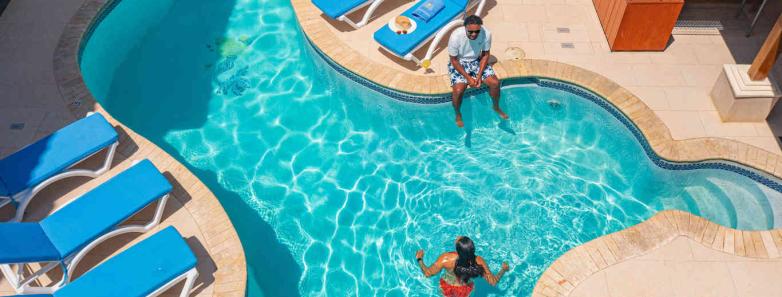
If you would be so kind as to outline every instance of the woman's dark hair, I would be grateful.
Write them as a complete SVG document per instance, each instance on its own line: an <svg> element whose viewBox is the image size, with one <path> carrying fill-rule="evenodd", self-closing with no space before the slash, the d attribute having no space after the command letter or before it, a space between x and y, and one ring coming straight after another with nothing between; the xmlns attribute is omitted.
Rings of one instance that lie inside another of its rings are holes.
<svg viewBox="0 0 782 297"><path fill-rule="evenodd" d="M460 279L462 283L467 283L472 278L483 276L484 272L483 268L477 264L475 252L475 247L473 242L469 237L463 236L456 241L456 251L458 255L454 269L454 274Z"/></svg>
<svg viewBox="0 0 782 297"><path fill-rule="evenodd" d="M479 16L475 15L471 15L466 18L465 19L463 25L465 26L473 24L482 25L483 25L482 19Z"/></svg>

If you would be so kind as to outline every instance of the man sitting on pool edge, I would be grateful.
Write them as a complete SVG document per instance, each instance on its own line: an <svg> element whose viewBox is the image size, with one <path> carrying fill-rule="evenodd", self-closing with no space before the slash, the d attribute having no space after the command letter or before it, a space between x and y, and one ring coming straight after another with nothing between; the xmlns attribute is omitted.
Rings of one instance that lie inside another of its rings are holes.
<svg viewBox="0 0 782 297"><path fill-rule="evenodd" d="M456 123L459 128L464 126L460 109L464 93L467 87L479 88L484 82L488 86L494 109L502 119L508 119L508 115L503 112L499 106L500 92L500 83L493 69L488 63L490 55L491 39L491 34L487 29L482 28L482 19L474 14L464 19L464 26L456 29L450 36L448 44L448 52L450 56L450 61L448 67L451 85L453 90L452 97L452 102L456 115Z"/></svg>

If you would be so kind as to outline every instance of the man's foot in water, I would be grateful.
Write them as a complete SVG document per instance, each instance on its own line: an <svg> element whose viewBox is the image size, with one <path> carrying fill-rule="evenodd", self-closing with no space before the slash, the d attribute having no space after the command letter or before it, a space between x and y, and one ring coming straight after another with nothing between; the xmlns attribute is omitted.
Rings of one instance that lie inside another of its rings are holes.
<svg viewBox="0 0 782 297"><path fill-rule="evenodd" d="M509 118L509 116L505 113L498 107L493 107L494 111L504 120L510 119Z"/></svg>
<svg viewBox="0 0 782 297"><path fill-rule="evenodd" d="M456 117L456 124L459 128L463 128L464 125L461 114L457 114Z"/></svg>

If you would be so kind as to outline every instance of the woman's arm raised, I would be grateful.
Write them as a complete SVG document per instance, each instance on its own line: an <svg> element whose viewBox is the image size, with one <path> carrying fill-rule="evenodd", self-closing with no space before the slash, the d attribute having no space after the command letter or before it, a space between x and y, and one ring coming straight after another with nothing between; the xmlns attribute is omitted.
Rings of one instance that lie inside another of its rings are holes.
<svg viewBox="0 0 782 297"><path fill-rule="evenodd" d="M503 276L505 272L509 270L509 265L505 262L503 262L502 267L498 274L493 274L487 264L482 257L478 256L476 259L477 264L483 268L484 272L483 278L487 281L490 285L495 286Z"/></svg>
<svg viewBox="0 0 782 297"><path fill-rule="evenodd" d="M426 277L430 277L439 273L444 268L443 264L446 258L447 253L441 254L435 262L430 266L428 266L424 263L423 258L424 254L423 250L418 250L416 253L416 261L421 270Z"/></svg>

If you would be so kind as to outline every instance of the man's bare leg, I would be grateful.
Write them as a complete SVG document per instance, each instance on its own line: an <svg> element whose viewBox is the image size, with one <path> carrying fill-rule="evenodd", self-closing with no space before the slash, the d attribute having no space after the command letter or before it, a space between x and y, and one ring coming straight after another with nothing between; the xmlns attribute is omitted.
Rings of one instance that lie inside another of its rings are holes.
<svg viewBox="0 0 782 297"><path fill-rule="evenodd" d="M452 104L454 108L456 116L456 125L461 128L464 126L460 109L463 97L464 92L468 85L464 83L457 83L452 86L453 91L452 94Z"/></svg>
<svg viewBox="0 0 782 297"><path fill-rule="evenodd" d="M504 113L501 109L499 105L500 95L500 83L496 76L492 75L492 76L487 77L484 81L487 85L489 89L489 93L493 103L493 110L503 119L509 119L508 115Z"/></svg>

